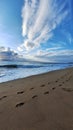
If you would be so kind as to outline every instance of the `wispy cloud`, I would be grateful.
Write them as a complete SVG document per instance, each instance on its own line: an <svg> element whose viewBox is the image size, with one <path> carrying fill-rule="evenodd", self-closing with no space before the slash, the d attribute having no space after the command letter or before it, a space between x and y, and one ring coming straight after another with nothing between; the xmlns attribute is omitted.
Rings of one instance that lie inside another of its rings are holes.
<svg viewBox="0 0 73 130"><path fill-rule="evenodd" d="M61 23L65 18L67 16L68 12L65 8L67 3L67 1L66 0L63 2L64 1L52 0L34 0L28 1L30 0L24 0L24 5L22 11L22 17L23 21L22 30L22 34L24 38L24 43L17 49L22 50L29 50L35 47L40 46L41 43L44 43L53 36L53 30L55 30Z"/></svg>
<svg viewBox="0 0 73 130"><path fill-rule="evenodd" d="M73 50L66 49L66 50L63 48L57 47L59 48L50 48L45 51L46 50L39 50L35 56L34 54L34 60L35 58L40 61L47 62L47 61L50 62L68 62L69 60L69 62L73 61Z"/></svg>
<svg viewBox="0 0 73 130"><path fill-rule="evenodd" d="M64 47L58 46L56 47L52 47L44 49L40 49L42 48L38 49L40 50L36 49L38 50L32 53L30 53L30 52L25 54L24 57L25 59L25 57L31 61L35 61L46 62L69 62L73 61L73 50L65 49Z"/></svg>
<svg viewBox="0 0 73 130"><path fill-rule="evenodd" d="M24 38L24 43L17 49L21 50L25 50L23 49L29 50L34 48L40 46L40 44L44 42L44 43L53 36L54 33L53 32L61 23L65 18L67 16L68 12L65 7L66 7L67 1L65 0L64 2L60 0L61 1L57 0L45 0L47 1L43 0L44 1L40 0L24 0L24 5L22 11L22 17L23 21L22 30L22 34Z"/></svg>

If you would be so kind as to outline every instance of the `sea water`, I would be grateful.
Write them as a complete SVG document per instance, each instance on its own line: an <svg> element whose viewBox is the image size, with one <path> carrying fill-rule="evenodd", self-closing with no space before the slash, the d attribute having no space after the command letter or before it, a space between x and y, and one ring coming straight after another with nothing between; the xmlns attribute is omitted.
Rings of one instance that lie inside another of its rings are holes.
<svg viewBox="0 0 73 130"><path fill-rule="evenodd" d="M33 63L27 62L21 62L15 61L17 62L13 61L0 61L0 83L13 80L26 77L33 75L39 74L55 70L57 70L65 68L72 66L73 66L73 64L71 63L62 63L64 64L60 63L62 64L58 63L44 63L46 64L42 63L37 63L31 62Z"/></svg>

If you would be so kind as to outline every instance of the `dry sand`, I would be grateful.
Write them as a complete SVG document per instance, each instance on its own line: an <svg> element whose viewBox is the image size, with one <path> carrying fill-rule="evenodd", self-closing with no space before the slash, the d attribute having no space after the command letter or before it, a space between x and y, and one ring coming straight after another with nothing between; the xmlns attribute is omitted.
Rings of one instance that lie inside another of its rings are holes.
<svg viewBox="0 0 73 130"><path fill-rule="evenodd" d="M1 83L0 86L0 130L73 130L73 68L67 68L69 69L59 70L55 71L44 74L39 75L17 80L4 83Z"/></svg>

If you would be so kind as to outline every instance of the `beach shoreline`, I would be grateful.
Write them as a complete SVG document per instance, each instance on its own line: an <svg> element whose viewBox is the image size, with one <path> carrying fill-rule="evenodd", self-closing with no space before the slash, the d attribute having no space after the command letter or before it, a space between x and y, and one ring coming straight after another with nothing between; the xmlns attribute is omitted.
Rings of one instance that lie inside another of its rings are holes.
<svg viewBox="0 0 73 130"><path fill-rule="evenodd" d="M0 82L0 84L1 84L14 81L21 80L25 80L23 79L29 78L34 76L45 75L51 72L59 71L67 69L73 68L72 66L70 67L62 68L60 69L50 70L47 72L43 72L36 74L31 75L21 78L19 78L11 80Z"/></svg>
<svg viewBox="0 0 73 130"><path fill-rule="evenodd" d="M0 129L3 130L73 130L73 86L73 67L72 67L64 69L51 71L46 73L35 75L23 78L5 82L4 83L0 83Z"/></svg>

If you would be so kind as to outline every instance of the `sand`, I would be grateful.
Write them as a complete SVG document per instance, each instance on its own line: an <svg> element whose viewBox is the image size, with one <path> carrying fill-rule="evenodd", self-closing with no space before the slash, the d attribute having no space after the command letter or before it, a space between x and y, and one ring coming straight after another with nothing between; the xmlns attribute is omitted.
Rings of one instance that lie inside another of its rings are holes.
<svg viewBox="0 0 73 130"><path fill-rule="evenodd" d="M0 130L73 130L73 68L66 68L68 69L53 71L45 74L41 74L36 76L27 77L29 78L20 79L3 83L0 84Z"/></svg>

